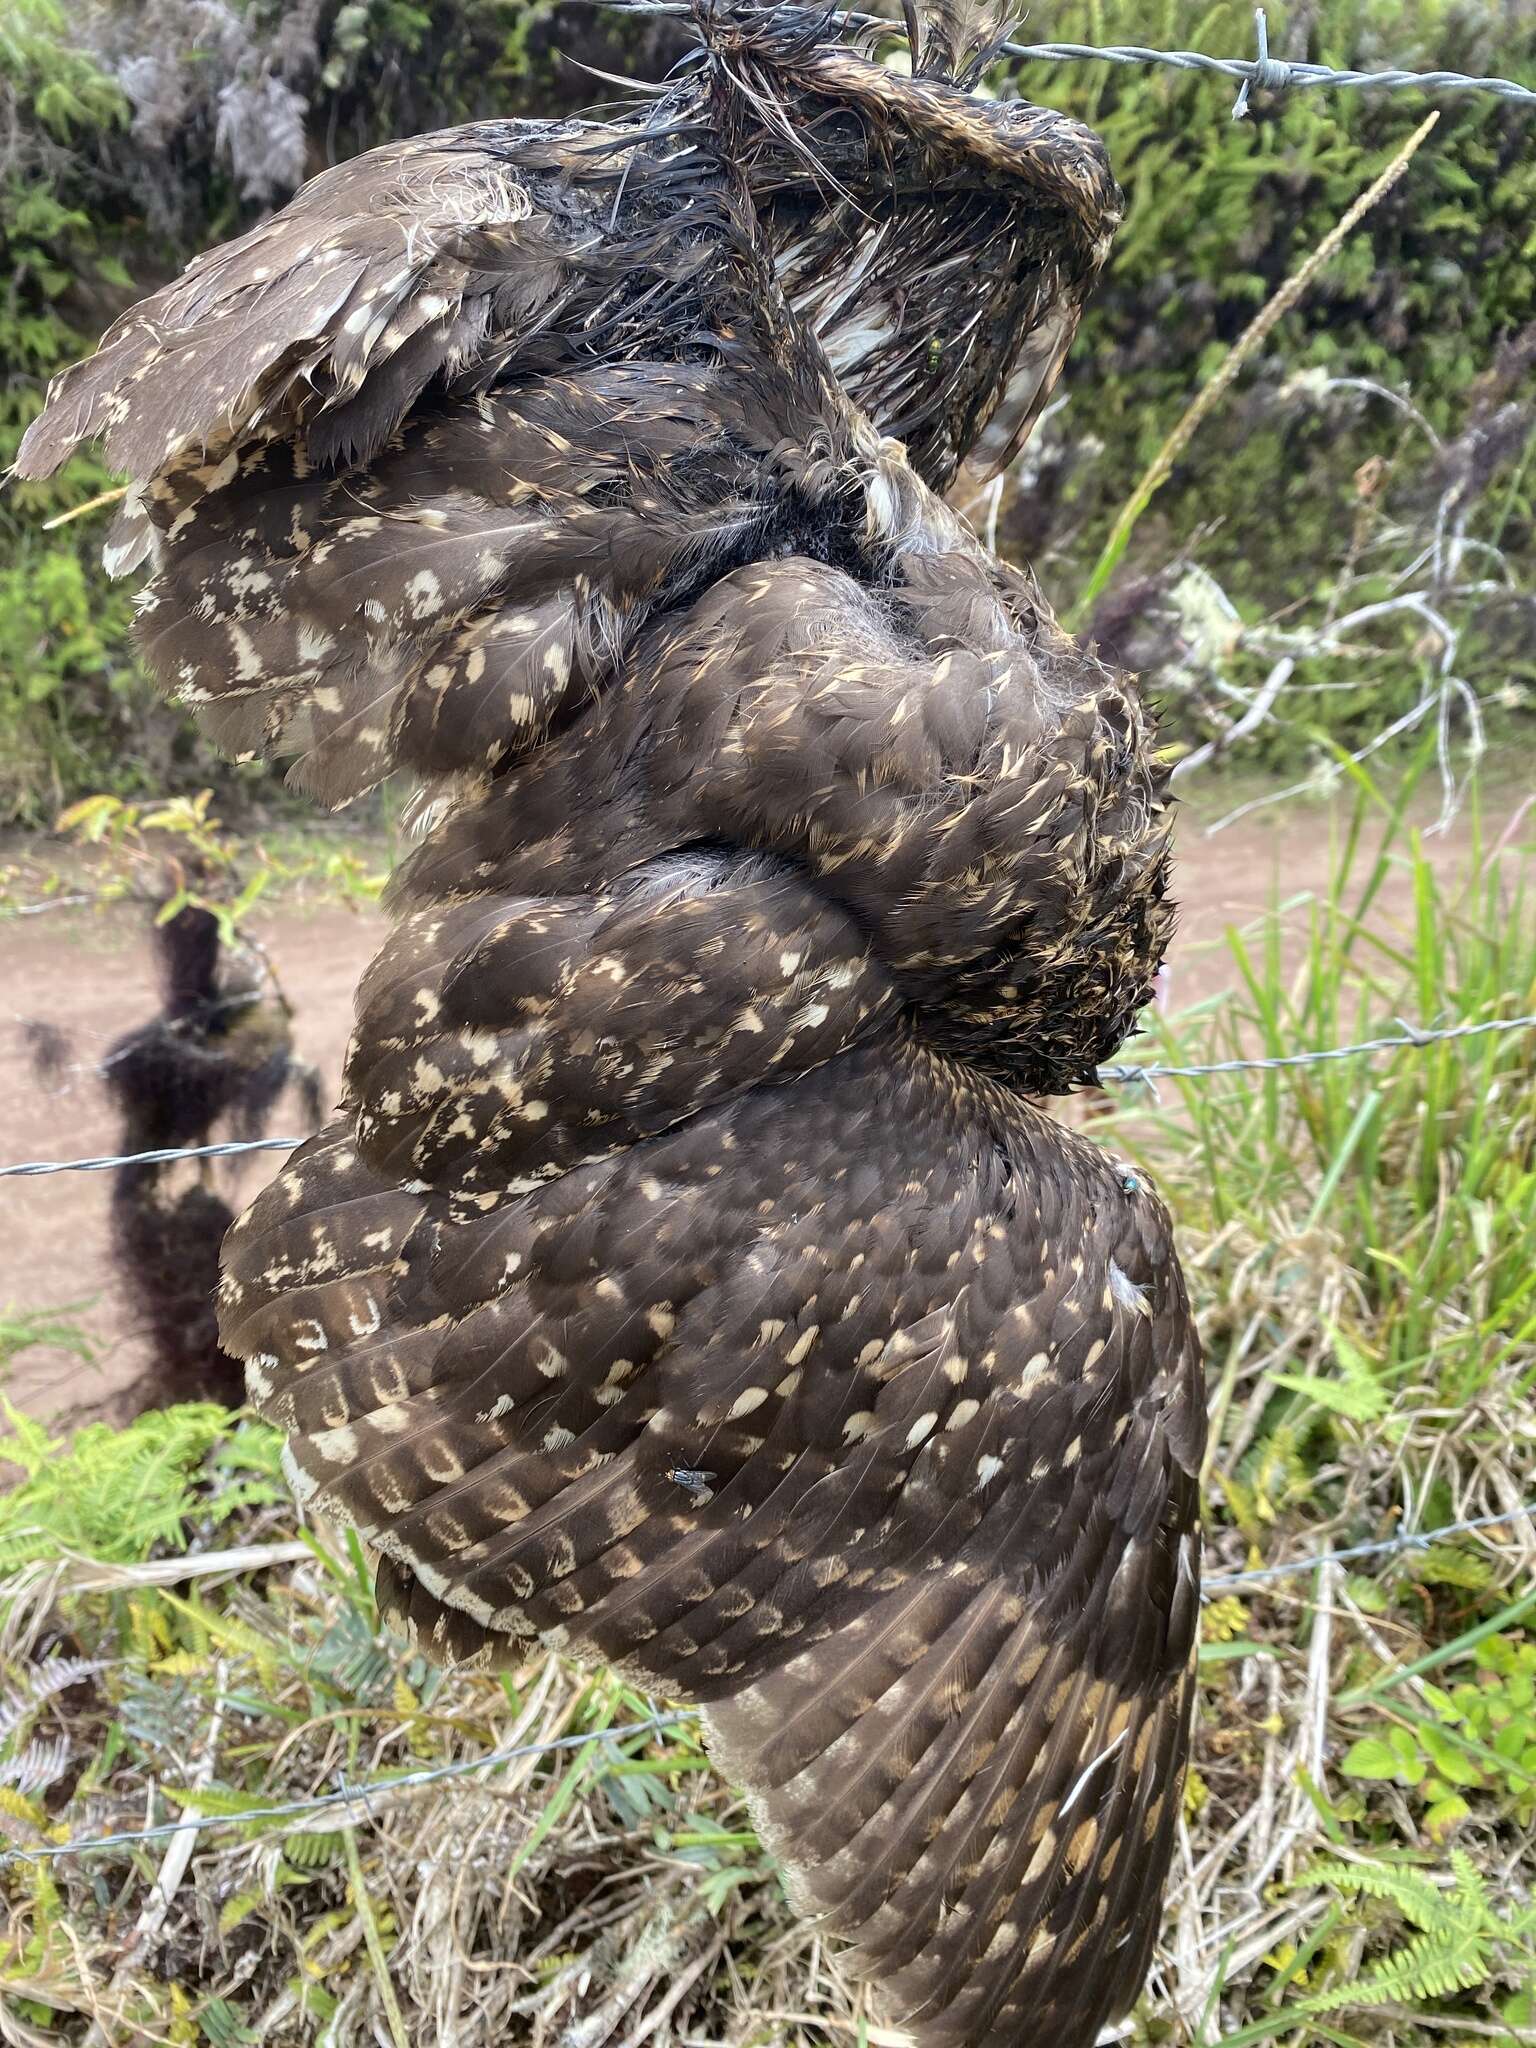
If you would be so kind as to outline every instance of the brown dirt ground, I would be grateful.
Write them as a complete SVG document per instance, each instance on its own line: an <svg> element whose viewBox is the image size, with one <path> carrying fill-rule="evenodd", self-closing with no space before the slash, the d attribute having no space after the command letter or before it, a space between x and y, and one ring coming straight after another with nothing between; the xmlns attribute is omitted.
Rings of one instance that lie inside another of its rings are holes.
<svg viewBox="0 0 1536 2048"><path fill-rule="evenodd" d="M91 1066L122 1031L151 1014L154 1006L142 905L61 909L0 925L0 1163L85 1156L116 1150L110 1113ZM108 1173L70 1173L0 1181L0 1311L56 1311L91 1341L91 1364L49 1346L35 1344L16 1359L6 1391L19 1405L43 1417L107 1407L147 1364L144 1345L119 1310L107 1254ZM1176 886L1184 911L1172 962L1171 998L1178 1010L1221 992L1230 980L1223 930L1261 917L1277 900L1294 919L1306 894L1326 888L1334 820L1325 807L1287 804L1246 819L1213 838L1203 835L1202 819L1221 815L1204 803L1183 813ZM251 921L254 934L266 945L295 1009L297 1048L322 1071L328 1098L339 1086L354 987L382 937L379 914L346 906L276 904ZM67 1031L76 1069L50 1089L34 1073L21 1027L33 1020ZM218 1167L219 1183L237 1210L271 1174L272 1156ZM1516 792L1485 808L1485 837L1492 842L1510 824L1528 840L1530 821ZM1450 873L1468 860L1465 821L1426 843L1437 865ZM1380 915L1391 922L1409 907L1407 886L1401 883L1384 890ZM298 1127L297 1107L284 1099L271 1127L284 1135Z"/></svg>

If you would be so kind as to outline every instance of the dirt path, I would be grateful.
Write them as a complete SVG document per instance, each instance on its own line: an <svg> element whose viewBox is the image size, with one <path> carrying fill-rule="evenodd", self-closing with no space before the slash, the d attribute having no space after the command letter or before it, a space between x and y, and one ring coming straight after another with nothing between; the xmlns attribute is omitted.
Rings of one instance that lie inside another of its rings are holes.
<svg viewBox="0 0 1536 2048"><path fill-rule="evenodd" d="M116 1150L111 1119L92 1066L121 1032L152 1014L154 1003L141 908L121 905L106 910L66 909L0 927L0 1162L86 1156ZM43 1416L111 1400L146 1364L145 1347L120 1314L107 1254L108 1173L71 1173L0 1181L0 1319L19 1312L53 1311L84 1334L94 1351L89 1365L54 1346L35 1344L16 1357L6 1392L23 1407ZM1214 838L1204 836L1198 808L1182 816L1177 887L1184 915L1172 963L1172 1000L1177 1009L1221 992L1231 981L1222 932L1258 918L1272 905L1325 889L1331 866L1330 814L1317 807L1286 806L1248 818ZM339 906L277 906L252 921L295 1005L298 1050L322 1070L328 1099L338 1087L355 984L382 936L378 914ZM45 1086L34 1073L23 1030L28 1022L50 1023L69 1034L73 1067L56 1090ZM221 1182L237 1209L272 1171L269 1157L220 1168ZM1450 872L1467 861L1465 827L1426 843L1437 866ZM1383 893L1379 914L1392 923L1410 907L1407 883L1394 881ZM1494 840L1519 807L1514 795L1492 806L1486 836ZM284 1101L273 1130L285 1135L299 1128L297 1107Z"/></svg>

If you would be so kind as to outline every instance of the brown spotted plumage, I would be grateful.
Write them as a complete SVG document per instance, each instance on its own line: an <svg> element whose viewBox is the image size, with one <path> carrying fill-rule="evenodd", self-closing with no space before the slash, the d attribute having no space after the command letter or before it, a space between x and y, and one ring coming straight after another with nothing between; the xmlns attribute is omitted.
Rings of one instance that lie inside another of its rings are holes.
<svg viewBox="0 0 1536 2048"><path fill-rule="evenodd" d="M497 1662L552 1644L702 1706L716 1757L743 1787L803 1906L849 1940L885 2011L925 2048L1081 2047L1133 2001L1146 1969L1180 1796L1196 1618L1202 1397L1196 1341L1163 1207L1138 1177L1025 1102L1090 1080L1146 1000L1167 938L1167 812L1147 721L1128 686L1062 633L1029 578L992 558L938 496L986 431L1021 434L1044 403L1119 212L1096 139L1053 113L971 96L995 11L946 0L919 22L916 76L883 69L819 11L700 4L701 57L643 113L605 125L488 123L398 144L318 177L286 210L126 315L95 357L60 380L20 459L36 475L95 435L138 484L114 541L120 563L152 555L143 641L152 668L232 751L284 753L320 799L343 803L397 768L422 779L422 841L393 884L391 937L361 987L344 1103L229 1237L221 1325L262 1410L286 1429L297 1490L374 1546L383 1600L436 1656Z"/></svg>

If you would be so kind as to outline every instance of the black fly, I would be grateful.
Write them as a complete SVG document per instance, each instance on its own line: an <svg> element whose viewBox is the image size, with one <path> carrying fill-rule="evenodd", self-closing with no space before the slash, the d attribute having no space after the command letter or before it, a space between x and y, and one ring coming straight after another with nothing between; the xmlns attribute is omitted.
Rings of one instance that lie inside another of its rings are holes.
<svg viewBox="0 0 1536 2048"><path fill-rule="evenodd" d="M694 1505L701 1505L711 1497L711 1484L717 1477L717 1473L681 1466L676 1466L669 1469L665 1475L668 1480L684 1489L690 1496Z"/></svg>

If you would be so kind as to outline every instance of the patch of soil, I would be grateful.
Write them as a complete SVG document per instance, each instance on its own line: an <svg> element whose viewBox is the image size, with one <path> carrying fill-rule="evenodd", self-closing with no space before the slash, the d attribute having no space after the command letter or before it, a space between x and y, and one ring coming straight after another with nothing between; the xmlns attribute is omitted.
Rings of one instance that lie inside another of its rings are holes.
<svg viewBox="0 0 1536 2048"><path fill-rule="evenodd" d="M88 1156L117 1149L107 1101L91 1068L117 1036L156 1009L142 906L119 905L107 909L67 908L0 926L0 1163ZM4 1392L41 1417L110 1407L147 1365L144 1343L122 1314L106 1250L110 1174L76 1172L0 1182L0 1312L48 1311L81 1330L95 1353L92 1364L40 1343L19 1354ZM1208 838L1202 826L1221 812L1192 804L1182 813L1176 883L1182 922L1171 960L1170 1005L1182 1010L1223 992L1232 980L1224 929L1251 923L1278 901L1299 933L1307 895L1327 889L1336 819L1320 807L1279 806ZM384 935L380 916L341 905L313 907L276 904L251 921L295 1007L296 1051L321 1069L327 1103L338 1094L354 989ZM237 1213L275 1171L275 1153L207 1168ZM35 1022L57 1027L72 1041L64 1071L46 1083L35 1073L24 1027ZM1384 925L1405 924L1413 905L1406 875L1392 876L1372 913ZM1425 844L1436 866L1451 875L1468 860L1465 822ZM1490 845L1519 813L1516 796L1490 807L1484 838ZM301 1132L299 1105L288 1096L277 1108L272 1135Z"/></svg>
<svg viewBox="0 0 1536 2048"><path fill-rule="evenodd" d="M117 1130L93 1066L123 1032L154 1015L159 1005L143 904L118 903L103 909L69 908L0 926L0 1163L106 1155L117 1151ZM91 1364L44 1344L19 1354L4 1390L19 1406L43 1416L108 1406L149 1364L144 1341L123 1315L109 1258L108 1212L112 1175L101 1171L0 1180L0 1315L43 1310L80 1330L94 1350ZM250 921L251 932L267 947L294 1009L296 1051L320 1070L327 1105L338 1095L356 984L382 941L383 921L377 914L341 906L279 907ZM270 1178L281 1155L274 1153L184 1169L208 1172L237 1214ZM62 1071L41 1080L34 1070L26 1026L41 1022L62 1031L69 1044ZM269 1127L273 1136L303 1135L305 1124L294 1090L278 1103Z"/></svg>

